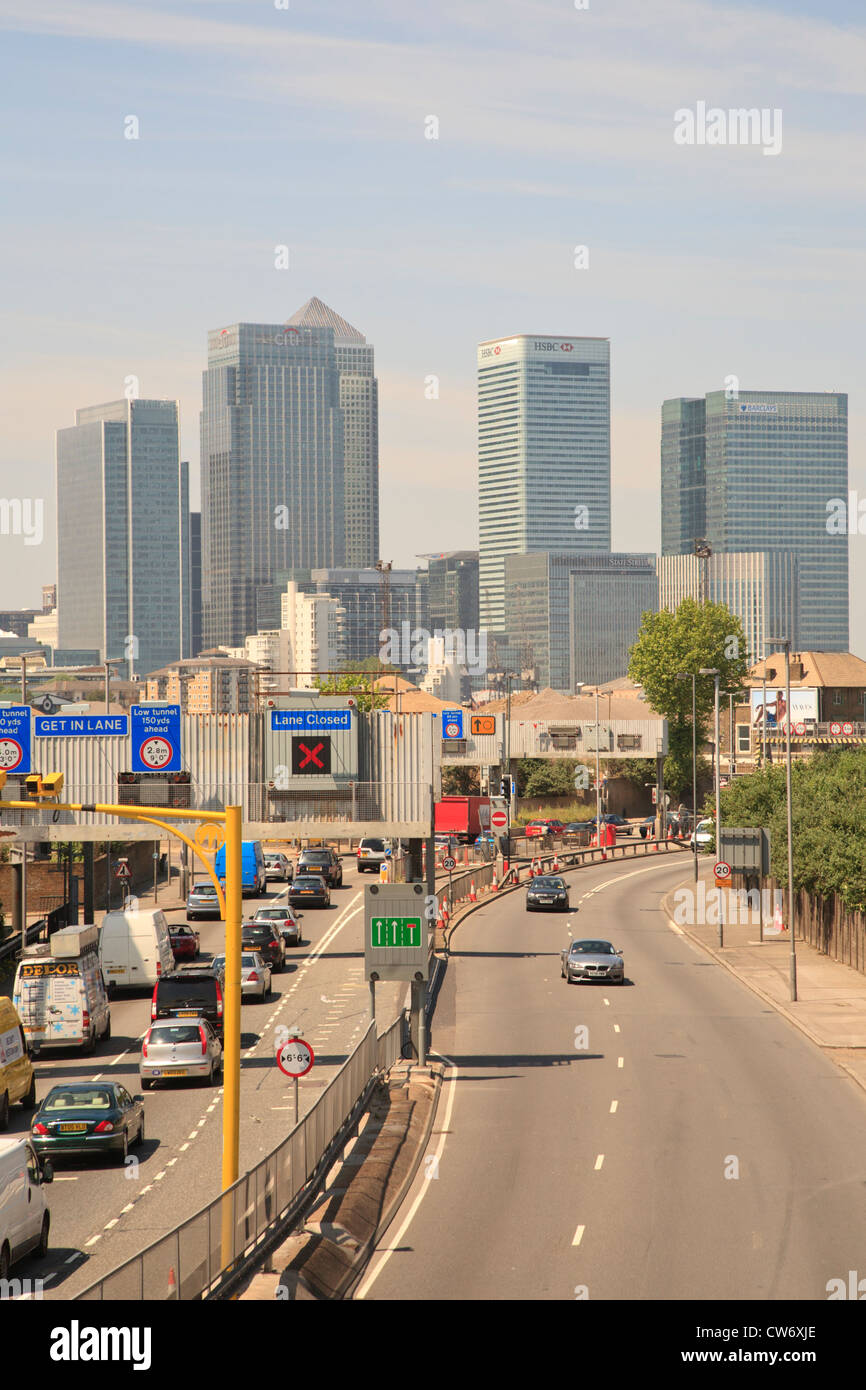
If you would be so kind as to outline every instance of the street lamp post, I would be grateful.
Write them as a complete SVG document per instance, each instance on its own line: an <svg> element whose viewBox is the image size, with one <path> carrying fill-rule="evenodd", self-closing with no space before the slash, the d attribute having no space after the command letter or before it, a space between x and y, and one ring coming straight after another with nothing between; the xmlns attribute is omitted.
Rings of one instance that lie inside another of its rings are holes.
<svg viewBox="0 0 866 1390"><path fill-rule="evenodd" d="M720 715L719 709L720 695L720 670L716 668L700 668L698 674L705 676L713 675L714 681L714 779L715 801L715 853L717 862L721 856L720 780L719 737ZM724 946L724 926L723 897L720 902L719 921L719 948Z"/></svg>
<svg viewBox="0 0 866 1390"><path fill-rule="evenodd" d="M676 680L691 679L692 685L692 780L693 802L692 807L693 821L692 840L694 875L695 884L698 880L697 812L696 797L696 677L694 673L677 673Z"/></svg>
<svg viewBox="0 0 866 1390"><path fill-rule="evenodd" d="M601 848L601 793L599 740L600 736L599 715L599 693L597 685L595 690L596 740L596 812L596 845ZM602 850L602 857L606 858L605 850ZM605 834L605 846L606 844L606 832Z"/></svg>
<svg viewBox="0 0 866 1390"><path fill-rule="evenodd" d="M788 927L790 935L790 996L792 1002L797 1002L798 996L794 917L792 812L791 716L790 701L790 664L791 642L790 638L769 638L766 643L777 648L783 647L785 655L785 674L786 766L786 807L787 841L788 907Z"/></svg>

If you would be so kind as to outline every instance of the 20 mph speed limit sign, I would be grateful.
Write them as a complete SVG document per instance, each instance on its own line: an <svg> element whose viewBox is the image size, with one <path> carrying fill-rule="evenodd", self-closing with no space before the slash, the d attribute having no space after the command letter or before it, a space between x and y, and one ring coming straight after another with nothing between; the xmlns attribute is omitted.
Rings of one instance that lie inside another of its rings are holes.
<svg viewBox="0 0 866 1390"><path fill-rule="evenodd" d="M714 874L716 879L724 881L730 878L732 871L731 865L725 861L718 861L714 866Z"/></svg>
<svg viewBox="0 0 866 1390"><path fill-rule="evenodd" d="M296 1078L306 1075L313 1067L315 1059L311 1045L304 1040L298 1037L289 1039L277 1049L276 1056L277 1064L281 1071L288 1076Z"/></svg>

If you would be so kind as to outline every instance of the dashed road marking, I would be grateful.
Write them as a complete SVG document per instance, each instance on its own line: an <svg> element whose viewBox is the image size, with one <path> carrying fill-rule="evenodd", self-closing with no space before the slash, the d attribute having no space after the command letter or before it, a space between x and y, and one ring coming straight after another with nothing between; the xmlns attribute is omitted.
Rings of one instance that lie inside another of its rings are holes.
<svg viewBox="0 0 866 1390"><path fill-rule="evenodd" d="M578 1225L572 1241L572 1246L579 1246L582 1240L583 1235L585 1231L585 1225Z"/></svg>
<svg viewBox="0 0 866 1390"><path fill-rule="evenodd" d="M616 1113L618 1106L618 1101L614 1100L611 1103L609 1113L613 1114Z"/></svg>
<svg viewBox="0 0 866 1390"><path fill-rule="evenodd" d="M619 1057L617 1063L618 1068L624 1068L624 1057Z"/></svg>
<svg viewBox="0 0 866 1390"><path fill-rule="evenodd" d="M599 1154L596 1159L594 1167L595 1171L601 1170L604 1160L604 1154Z"/></svg>

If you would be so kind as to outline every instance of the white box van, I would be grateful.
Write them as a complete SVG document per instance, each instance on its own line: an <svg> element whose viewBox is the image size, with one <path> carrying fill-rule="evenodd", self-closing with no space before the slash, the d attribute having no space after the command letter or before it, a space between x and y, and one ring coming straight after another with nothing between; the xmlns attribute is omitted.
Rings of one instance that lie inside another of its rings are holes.
<svg viewBox="0 0 866 1390"><path fill-rule="evenodd" d="M25 948L15 976L13 1002L19 1014L29 1048L50 1047L94 1049L98 1038L110 1037L110 1009L99 960L97 927L68 927L55 933L49 943Z"/></svg>
<svg viewBox="0 0 866 1390"><path fill-rule="evenodd" d="M137 909L107 912L104 918L99 937L99 957L110 998L117 989L153 988L161 975L174 969L174 959L167 922L161 909Z"/></svg>
<svg viewBox="0 0 866 1390"><path fill-rule="evenodd" d="M0 1138L0 1279L5 1280L12 1264L33 1250L42 1258L47 1253L50 1217L43 1185L52 1182L53 1172L49 1161L41 1167L32 1146L25 1137Z"/></svg>

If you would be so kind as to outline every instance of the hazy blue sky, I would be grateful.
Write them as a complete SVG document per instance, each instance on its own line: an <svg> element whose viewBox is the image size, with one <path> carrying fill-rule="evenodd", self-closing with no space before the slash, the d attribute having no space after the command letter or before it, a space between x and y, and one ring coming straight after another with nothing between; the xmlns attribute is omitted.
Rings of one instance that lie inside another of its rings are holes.
<svg viewBox="0 0 866 1390"><path fill-rule="evenodd" d="M55 578L53 483L54 433L81 406L123 396L125 377L136 375L143 396L180 398L184 452L198 478L198 417L207 330L241 319L280 322L315 293L362 330L375 346L380 388L383 558L410 565L419 551L475 546L475 345L482 339L524 331L611 337L615 548L658 548L659 408L664 397L719 389L735 373L743 389L838 389L851 396L851 486L865 499L863 366L866 23L861 0L736 4L713 0L594 0L582 11L570 0L451 0L436 4L335 0L177 0L0 0L5 342L1 495L45 497L45 539L41 547L0 535L0 607L36 604L40 585ZM673 141L674 111L700 102L724 108L762 106L782 110L782 151L776 158L753 146L679 146ZM853 648L866 658L866 594L856 603ZM866 590L866 536L852 539L853 563ZM290 247L290 269L273 268L277 244ZM589 270L573 268L576 245L589 246ZM439 400L425 400L425 377L439 376ZM139 118L140 139L123 138L129 115ZM439 140L425 139L425 118L439 118Z"/></svg>

